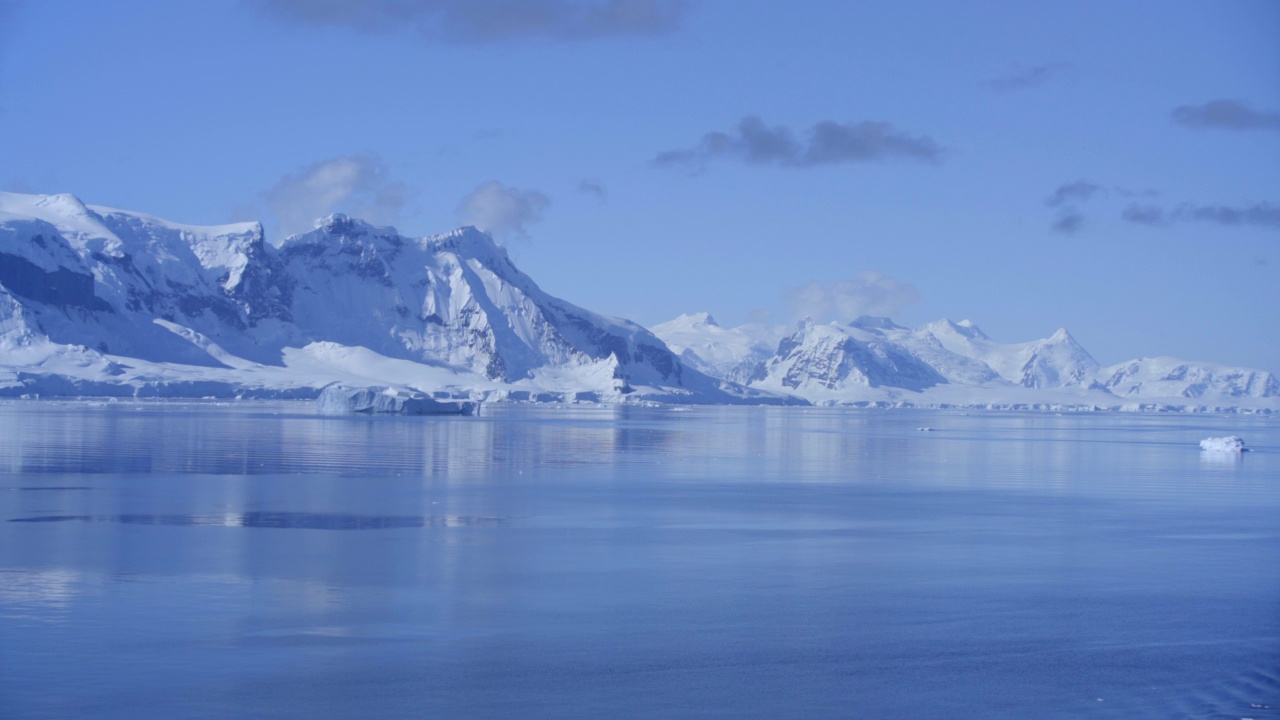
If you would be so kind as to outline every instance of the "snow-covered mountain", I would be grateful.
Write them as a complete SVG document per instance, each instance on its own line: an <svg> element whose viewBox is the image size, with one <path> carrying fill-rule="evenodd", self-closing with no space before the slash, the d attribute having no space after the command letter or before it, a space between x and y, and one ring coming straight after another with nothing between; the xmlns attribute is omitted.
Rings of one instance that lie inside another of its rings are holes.
<svg viewBox="0 0 1280 720"><path fill-rule="evenodd" d="M1270 372L1205 363L1191 363L1173 358L1159 357L1133 360L1103 369L1098 375L1104 386L1116 396L1126 397L1161 396L1167 397L1227 399L1232 398L1280 398L1280 381Z"/></svg>
<svg viewBox="0 0 1280 720"><path fill-rule="evenodd" d="M793 333L780 342L775 355L758 368L751 380L752 384L788 390L808 399L832 399L849 390L889 387L918 391L946 382L945 378L934 368L901 345L889 340L882 328L870 328L853 325L819 325L806 320L798 325Z"/></svg>
<svg viewBox="0 0 1280 720"><path fill-rule="evenodd" d="M415 239L338 214L320 219L313 230L270 245L257 222L206 227L178 224L140 213L85 205L73 196L0 193L0 395L121 395L314 397L328 383L362 386L398 385L444 397L480 399L787 403L1002 406L1236 408L1280 410L1280 382L1269 372L1163 358L1139 359L1104 369L1063 329L1042 340L1012 344L996 343L971 322L942 320L910 330L883 318L862 318L847 324L721 327L706 313L682 316L650 331L629 321L599 315L544 293L487 234L469 228Z"/></svg>
<svg viewBox="0 0 1280 720"><path fill-rule="evenodd" d="M721 327L708 312L681 315L670 321L651 327L652 332L659 338L688 365L713 376L740 383L748 382L759 365L774 354L781 339L786 335L785 328L766 324L748 324L729 329Z"/></svg>
<svg viewBox="0 0 1280 720"><path fill-rule="evenodd" d="M921 327L916 334L932 336L946 349L958 355L982 362L1007 381L1026 388L1094 387L1100 366L1084 348L1079 345L1066 329L1060 328L1048 338L1025 343L1003 344L994 342L971 321L967 320L955 323L945 319Z"/></svg>
<svg viewBox="0 0 1280 720"><path fill-rule="evenodd" d="M399 382L426 390L531 397L655 398L686 402L779 401L689 369L651 332L632 322L598 315L544 293L487 234L468 227L435 237L412 238L338 214L320 220L313 231L287 238L278 248L266 243L259 223L204 227L182 225L141 214L85 205L71 195L39 196L0 193L0 366L9 370L0 380L7 394L56 391L188 393L231 388L307 392L333 381L371 380Z"/></svg>
<svg viewBox="0 0 1280 720"><path fill-rule="evenodd" d="M654 330L679 342L685 362L723 376L725 368L754 367L742 375L752 388L796 395L816 404L884 404L994 406L1146 407L1151 406L1224 408L1229 407L1280 408L1280 385L1270 372L1167 359L1141 359L1104 369L1064 328L1041 340L1009 344L995 342L972 322L941 320L910 330L884 318L861 317L851 323L816 324L806 320L792 328L768 359L743 351L738 361L722 338L736 337L734 330L711 326L694 316L682 316ZM714 353L708 359L697 355L706 347ZM768 333L754 327L749 332L762 338Z"/></svg>

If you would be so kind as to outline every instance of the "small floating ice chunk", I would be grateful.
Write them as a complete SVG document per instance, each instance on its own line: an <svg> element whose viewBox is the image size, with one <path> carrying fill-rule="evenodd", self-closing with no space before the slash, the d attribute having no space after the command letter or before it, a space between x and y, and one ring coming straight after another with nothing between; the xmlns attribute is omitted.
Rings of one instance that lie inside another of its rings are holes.
<svg viewBox="0 0 1280 720"><path fill-rule="evenodd" d="M1239 436L1225 436L1227 437L1207 438L1201 441L1200 446L1202 450L1206 452L1227 453L1241 453L1246 451L1244 441Z"/></svg>

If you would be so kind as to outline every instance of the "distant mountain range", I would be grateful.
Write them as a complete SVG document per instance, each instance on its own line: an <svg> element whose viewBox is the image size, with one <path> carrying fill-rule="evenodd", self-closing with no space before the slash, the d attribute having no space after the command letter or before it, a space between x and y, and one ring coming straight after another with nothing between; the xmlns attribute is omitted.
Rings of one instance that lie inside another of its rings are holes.
<svg viewBox="0 0 1280 720"><path fill-rule="evenodd" d="M1034 407L1280 410L1280 382L1269 372L1162 358L1140 359L1103 369L1064 329L1041 341L1009 345L994 342L970 322L940 321L911 330L881 318L862 318L850 324L720 327L707 313L683 316L648 330L630 321L601 316L544 293L486 233L467 227L439 236L412 238L338 214L318 220L315 229L271 246L257 223L202 227L177 224L143 214L85 205L73 196L0 193L0 396L314 397L327 384L400 385L447 397L481 400Z"/></svg>
<svg viewBox="0 0 1280 720"><path fill-rule="evenodd" d="M754 324L732 329L720 328L706 313L682 316L653 329L683 361L713 376L732 377L751 387L799 396L817 405L876 404L1024 406L1028 404L1096 406L1101 408L1155 406L1185 408L1280 408L1280 382L1271 372L1165 358L1143 358L1104 368L1063 328L1042 340L1013 344L996 343L970 321L941 320L910 330L883 318L862 317L849 324L802 322L785 334L770 351L765 350L779 329Z"/></svg>

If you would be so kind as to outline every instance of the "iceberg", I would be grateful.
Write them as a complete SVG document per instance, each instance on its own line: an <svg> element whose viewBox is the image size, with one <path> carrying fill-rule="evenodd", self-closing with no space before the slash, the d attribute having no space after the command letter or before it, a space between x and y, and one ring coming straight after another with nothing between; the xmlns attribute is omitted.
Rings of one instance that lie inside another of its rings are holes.
<svg viewBox="0 0 1280 720"><path fill-rule="evenodd" d="M380 386L356 388L335 384L323 389L316 401L317 409L321 414L367 413L414 415L475 415L480 403L469 401L449 401L437 400L417 391Z"/></svg>
<svg viewBox="0 0 1280 720"><path fill-rule="evenodd" d="M1237 436L1228 436L1224 437L1208 438L1201 441L1200 446L1203 452L1226 453L1241 453L1247 451L1243 439Z"/></svg>

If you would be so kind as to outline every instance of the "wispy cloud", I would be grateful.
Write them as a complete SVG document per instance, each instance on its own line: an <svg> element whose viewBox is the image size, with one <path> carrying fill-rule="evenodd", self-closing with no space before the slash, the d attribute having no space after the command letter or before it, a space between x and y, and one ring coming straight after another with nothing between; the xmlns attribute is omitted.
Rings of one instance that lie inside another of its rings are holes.
<svg viewBox="0 0 1280 720"><path fill-rule="evenodd" d="M550 198L541 192L505 186L497 181L488 181L478 186L461 201L457 210L459 215L464 221L499 238L528 236L526 226L542 219L543 214L550 204Z"/></svg>
<svg viewBox="0 0 1280 720"><path fill-rule="evenodd" d="M301 167L286 175L263 196L283 235L311 230L316 219L333 212L341 211L378 224L395 224L413 193L405 183L393 180L386 165L376 154L338 156Z"/></svg>
<svg viewBox="0 0 1280 720"><path fill-rule="evenodd" d="M1062 234L1074 234L1078 232L1082 229L1085 219L1084 215L1079 209L1074 206L1064 206L1059 212L1056 218L1051 225L1051 229Z"/></svg>
<svg viewBox="0 0 1280 720"><path fill-rule="evenodd" d="M1216 99L1200 105L1185 105L1174 108L1171 112L1171 118L1175 124L1194 129L1215 129L1233 131L1266 130L1280 130L1280 112L1256 110L1242 101L1231 99Z"/></svg>
<svg viewBox="0 0 1280 720"><path fill-rule="evenodd" d="M1074 234L1080 231L1085 223L1085 215L1079 206L1100 197L1104 197L1109 193L1101 184L1083 179L1059 185L1044 201L1047 206L1057 208L1057 214L1050 226L1053 231L1062 234Z"/></svg>
<svg viewBox="0 0 1280 720"><path fill-rule="evenodd" d="M1175 205L1151 202L1162 194L1154 189L1136 190L1120 187L1109 189L1097 182L1082 179L1060 185L1044 199L1045 205L1056 209L1056 216L1049 226L1054 232L1072 234L1082 231L1087 221L1082 206L1093 207L1112 194L1129 202L1120 210L1120 218L1129 223L1155 228L1171 227L1176 224L1190 222L1232 226L1280 229L1280 206L1267 202L1259 202L1231 205L1182 202Z"/></svg>
<svg viewBox="0 0 1280 720"><path fill-rule="evenodd" d="M1105 196L1107 191L1104 187L1097 183L1082 179L1073 182L1065 183L1057 187L1045 200L1046 205L1053 207L1060 206L1069 202L1085 202L1099 196Z"/></svg>
<svg viewBox="0 0 1280 720"><path fill-rule="evenodd" d="M600 204L607 202L608 194L606 190L600 182L595 179L589 178L581 180L578 186L578 191L595 197Z"/></svg>
<svg viewBox="0 0 1280 720"><path fill-rule="evenodd" d="M1180 206L1175 214L1180 218L1228 226L1248 226L1280 229L1280 206L1269 203L1254 203L1240 206L1206 205L1188 205Z"/></svg>
<svg viewBox="0 0 1280 720"><path fill-rule="evenodd" d="M24 194L36 194L36 189L23 178L14 178L0 186L0 190L8 192Z"/></svg>
<svg viewBox="0 0 1280 720"><path fill-rule="evenodd" d="M1122 213L1122 218L1127 221L1152 227L1165 227L1181 222L1199 222L1231 227L1254 227L1280 230L1280 205L1264 202L1232 206L1209 204L1184 203L1167 210L1161 206L1135 203L1126 207Z"/></svg>
<svg viewBox="0 0 1280 720"><path fill-rule="evenodd" d="M544 39L556 41L579 41L618 36L650 36L668 33L676 29L686 14L688 3L683 0L243 0L263 14L282 21L317 27L335 27L370 33L394 33L411 29L432 40L481 43L528 39Z"/></svg>
<svg viewBox="0 0 1280 720"><path fill-rule="evenodd" d="M1157 205L1138 203L1131 203L1122 211L1121 218L1129 222L1154 227L1160 227L1168 224L1167 214L1163 208Z"/></svg>
<svg viewBox="0 0 1280 720"><path fill-rule="evenodd" d="M819 322L834 320L848 322L865 315L893 317L903 310L920 301L920 294L916 287L880 272L865 270L856 273L851 280L826 283L813 280L788 292L786 299L794 321L807 317Z"/></svg>
<svg viewBox="0 0 1280 720"><path fill-rule="evenodd" d="M1072 66L1067 63L1056 62L1041 64L1014 72L1007 75L985 81L981 85L991 90L1005 92L1033 88L1044 84L1056 77L1070 70Z"/></svg>
<svg viewBox="0 0 1280 720"><path fill-rule="evenodd" d="M940 161L944 151L940 145L928 136L914 136L897 129L887 122L867 121L844 123L826 120L813 125L805 134L803 140L798 140L792 130L784 126L767 126L758 116L745 116L735 129L727 133L716 131L706 133L698 144L692 147L661 152L653 158L652 165L659 167L683 167L692 171L700 171L709 160L732 159L755 165L774 165L794 167L804 167L901 159L934 163Z"/></svg>

